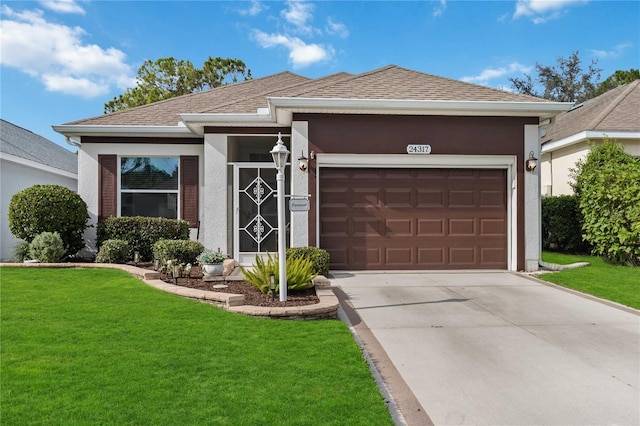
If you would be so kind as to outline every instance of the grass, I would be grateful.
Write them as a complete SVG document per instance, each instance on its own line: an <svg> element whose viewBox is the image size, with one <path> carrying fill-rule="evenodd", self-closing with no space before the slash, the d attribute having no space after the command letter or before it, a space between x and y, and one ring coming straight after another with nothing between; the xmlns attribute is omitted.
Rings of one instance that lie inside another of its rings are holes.
<svg viewBox="0 0 640 426"><path fill-rule="evenodd" d="M542 259L547 262L561 264L568 264L578 262L589 262L591 266L540 275L540 279L557 284L631 307L640 310L640 268L614 265L605 262L602 258L590 256L571 255L549 252L543 252Z"/></svg>
<svg viewBox="0 0 640 426"><path fill-rule="evenodd" d="M0 269L1 325L2 338L0 403L2 423L8 425L46 424L215 425L381 425L393 423L364 359L346 326L338 320L318 321L280 321L241 316L207 305L160 292L121 271L94 269L34 269L5 267Z"/></svg>

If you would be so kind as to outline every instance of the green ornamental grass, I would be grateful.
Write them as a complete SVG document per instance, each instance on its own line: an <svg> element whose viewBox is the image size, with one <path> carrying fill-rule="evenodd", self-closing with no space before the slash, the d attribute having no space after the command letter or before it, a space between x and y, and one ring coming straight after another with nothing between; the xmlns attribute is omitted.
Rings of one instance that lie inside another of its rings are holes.
<svg viewBox="0 0 640 426"><path fill-rule="evenodd" d="M345 324L337 320L315 321L287 321L262 319L234 314L215 307L161 292L121 271L94 269L34 269L5 267L0 269L1 325L2 337L0 406L3 425L44 424L72 425L88 424L175 425L381 425L393 423L364 359Z"/></svg>
<svg viewBox="0 0 640 426"><path fill-rule="evenodd" d="M590 266L558 272L542 274L538 277L543 280L622 304L640 310L640 268L636 267L614 265L606 262L602 258L591 256L570 255L551 252L543 252L542 257L544 261L552 263L565 264L580 262L589 262Z"/></svg>

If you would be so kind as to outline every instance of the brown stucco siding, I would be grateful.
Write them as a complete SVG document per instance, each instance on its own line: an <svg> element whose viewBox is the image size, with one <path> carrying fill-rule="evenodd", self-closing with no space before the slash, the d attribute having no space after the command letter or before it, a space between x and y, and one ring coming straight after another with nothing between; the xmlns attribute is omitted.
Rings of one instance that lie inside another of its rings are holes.
<svg viewBox="0 0 640 426"><path fill-rule="evenodd" d="M432 148L432 155L442 154L457 155L517 155L518 204L517 231L518 249L517 269L524 269L524 235L525 231L524 216L524 126L528 124L538 124L538 117L468 117L444 116L347 115L294 114L293 121L307 121L309 132L309 150L317 153L374 154L406 154L406 145L411 144L429 144ZM309 241L314 245L316 240L316 170L314 161L309 164L309 188L311 196L311 207L309 213Z"/></svg>

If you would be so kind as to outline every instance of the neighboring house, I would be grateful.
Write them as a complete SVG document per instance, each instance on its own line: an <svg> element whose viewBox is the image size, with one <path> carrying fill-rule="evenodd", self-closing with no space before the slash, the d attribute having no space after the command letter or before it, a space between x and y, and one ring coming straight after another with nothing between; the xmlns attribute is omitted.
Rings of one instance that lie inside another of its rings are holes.
<svg viewBox="0 0 640 426"><path fill-rule="evenodd" d="M1 245L0 260L5 261L12 260L14 249L17 243L21 241L13 236L9 229L8 216L8 210L11 199L14 194L28 187L38 184L55 184L67 187L75 191L77 190L77 180L78 162L77 155L45 138L4 120L0 120L0 172L1 202Z"/></svg>
<svg viewBox="0 0 640 426"><path fill-rule="evenodd" d="M539 257L539 173L524 171L529 152L539 155L539 123L571 107L566 103L559 103L434 76L394 66L389 66L356 75L341 73L313 79L287 72L53 127L79 148L79 192L88 204L93 223L105 217L140 214L182 218L190 222L193 238L198 238L207 249L221 249L242 264L251 264L256 254L277 251L276 174L270 153L280 133L291 154L286 173L287 195L309 197L309 211L287 211L287 239L290 246L319 246L331 252L331 269L495 269L512 270L537 269ZM308 157L308 169L300 170L299 157Z"/></svg>
<svg viewBox="0 0 640 426"><path fill-rule="evenodd" d="M626 152L633 156L640 157L640 79L622 86L615 88L597 97L576 105L569 110L558 115L554 123L541 132L542 151L541 162L541 185L542 195L552 196L574 194L571 185L570 169L575 168L577 160L586 158L589 151L588 142L599 143L606 137L616 140L622 144Z"/></svg>

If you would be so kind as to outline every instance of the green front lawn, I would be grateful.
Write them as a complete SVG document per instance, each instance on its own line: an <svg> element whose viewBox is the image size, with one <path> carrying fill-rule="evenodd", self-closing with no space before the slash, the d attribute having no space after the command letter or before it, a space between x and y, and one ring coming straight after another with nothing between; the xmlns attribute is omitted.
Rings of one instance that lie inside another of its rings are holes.
<svg viewBox="0 0 640 426"><path fill-rule="evenodd" d="M605 262L602 258L590 256L569 255L550 252L543 252L542 259L547 262L559 264L568 264L578 262L589 262L590 266L558 272L542 274L538 278L560 285L635 308L640 310L640 268L611 265Z"/></svg>
<svg viewBox="0 0 640 426"><path fill-rule="evenodd" d="M44 424L235 425L373 425L394 424L364 360L347 327L341 321L285 321L261 319L233 314L218 308L158 291L121 271L96 269L33 269L0 267L1 329L2 336L0 406L2 423L9 425Z"/></svg>

